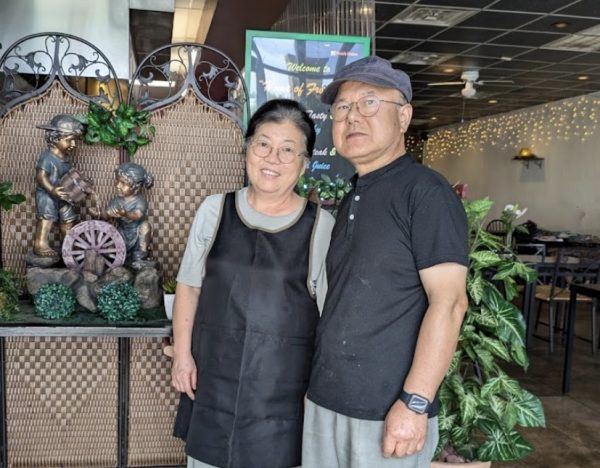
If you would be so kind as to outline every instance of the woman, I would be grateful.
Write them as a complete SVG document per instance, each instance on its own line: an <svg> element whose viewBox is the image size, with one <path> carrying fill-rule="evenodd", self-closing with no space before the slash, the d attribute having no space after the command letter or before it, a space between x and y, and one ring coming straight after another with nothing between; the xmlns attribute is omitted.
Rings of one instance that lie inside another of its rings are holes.
<svg viewBox="0 0 600 468"><path fill-rule="evenodd" d="M182 394L174 434L185 439L189 467L287 468L300 465L303 407L310 369L315 328L326 292L324 262L333 224L331 215L295 193L294 188L309 161L316 138L313 122L302 107L294 101L281 99L267 102L250 119L246 136L246 165L250 186L235 193L207 197L196 214L178 276L173 322L174 352L172 383Z"/></svg>

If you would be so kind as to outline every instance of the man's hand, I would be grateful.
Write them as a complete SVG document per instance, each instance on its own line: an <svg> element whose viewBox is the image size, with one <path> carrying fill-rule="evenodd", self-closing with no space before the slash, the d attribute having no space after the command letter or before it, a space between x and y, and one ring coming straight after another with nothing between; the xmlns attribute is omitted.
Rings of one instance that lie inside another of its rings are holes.
<svg viewBox="0 0 600 468"><path fill-rule="evenodd" d="M402 457L414 454L422 450L426 439L427 432L428 418L427 414L420 415L408 409L402 401L397 400L390 409L386 417L384 424L384 430L382 446L383 457Z"/></svg>
<svg viewBox="0 0 600 468"><path fill-rule="evenodd" d="M191 353L187 353L186 355L180 356L175 355L173 360L172 369L172 385L180 392L186 393L190 399L194 400L197 381L197 371L195 363Z"/></svg>

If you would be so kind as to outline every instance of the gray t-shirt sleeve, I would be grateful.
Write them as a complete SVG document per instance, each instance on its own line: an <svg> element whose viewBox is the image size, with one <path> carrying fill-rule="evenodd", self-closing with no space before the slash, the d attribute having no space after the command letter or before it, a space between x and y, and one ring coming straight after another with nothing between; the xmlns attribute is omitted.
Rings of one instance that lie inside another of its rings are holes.
<svg viewBox="0 0 600 468"><path fill-rule="evenodd" d="M194 287L201 287L205 272L206 257L215 235L220 214L223 198L223 194L218 194L207 197L198 209L190 230L186 247L180 266L177 278L177 282Z"/></svg>
<svg viewBox="0 0 600 468"><path fill-rule="evenodd" d="M331 238L331 234L335 220L333 216L327 211L320 209L320 215L315 230L311 255L311 271L309 272L311 293L316 297L317 305L320 313L322 312L328 287L325 262Z"/></svg>

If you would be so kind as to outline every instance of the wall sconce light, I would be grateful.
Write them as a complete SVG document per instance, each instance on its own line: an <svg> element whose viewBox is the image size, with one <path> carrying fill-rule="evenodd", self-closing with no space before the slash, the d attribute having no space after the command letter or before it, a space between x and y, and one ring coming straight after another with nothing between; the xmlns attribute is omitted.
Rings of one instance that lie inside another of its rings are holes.
<svg viewBox="0 0 600 468"><path fill-rule="evenodd" d="M518 155L513 157L512 159L517 161L521 161L528 169L531 162L532 162L541 168L544 158L539 157L535 155L531 149L527 147L522 147L519 151Z"/></svg>

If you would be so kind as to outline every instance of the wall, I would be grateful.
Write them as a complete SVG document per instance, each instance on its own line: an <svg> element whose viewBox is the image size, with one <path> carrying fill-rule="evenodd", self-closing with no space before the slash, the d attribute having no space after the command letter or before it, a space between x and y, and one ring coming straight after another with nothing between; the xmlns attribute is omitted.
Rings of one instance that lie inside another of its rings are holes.
<svg viewBox="0 0 600 468"><path fill-rule="evenodd" d="M12 43L30 34L49 32L66 33L81 37L99 48L110 60L119 78L129 79L129 0L23 0L0 0L0 42L3 47L0 55L10 47ZM37 49L44 50L46 47L41 41ZM83 76L94 76L93 70L88 74L83 72Z"/></svg>
<svg viewBox="0 0 600 468"><path fill-rule="evenodd" d="M468 198L473 199L488 196L496 202L491 215L496 218L507 203L516 203L529 209L521 221L529 219L546 229L600 235L600 130L597 125L600 112L600 92L486 118L430 132L424 153L424 163L443 174L451 183L460 182L468 184ZM541 168L531 162L528 168L520 162L512 160L521 147L530 147L537 156L545 158Z"/></svg>

